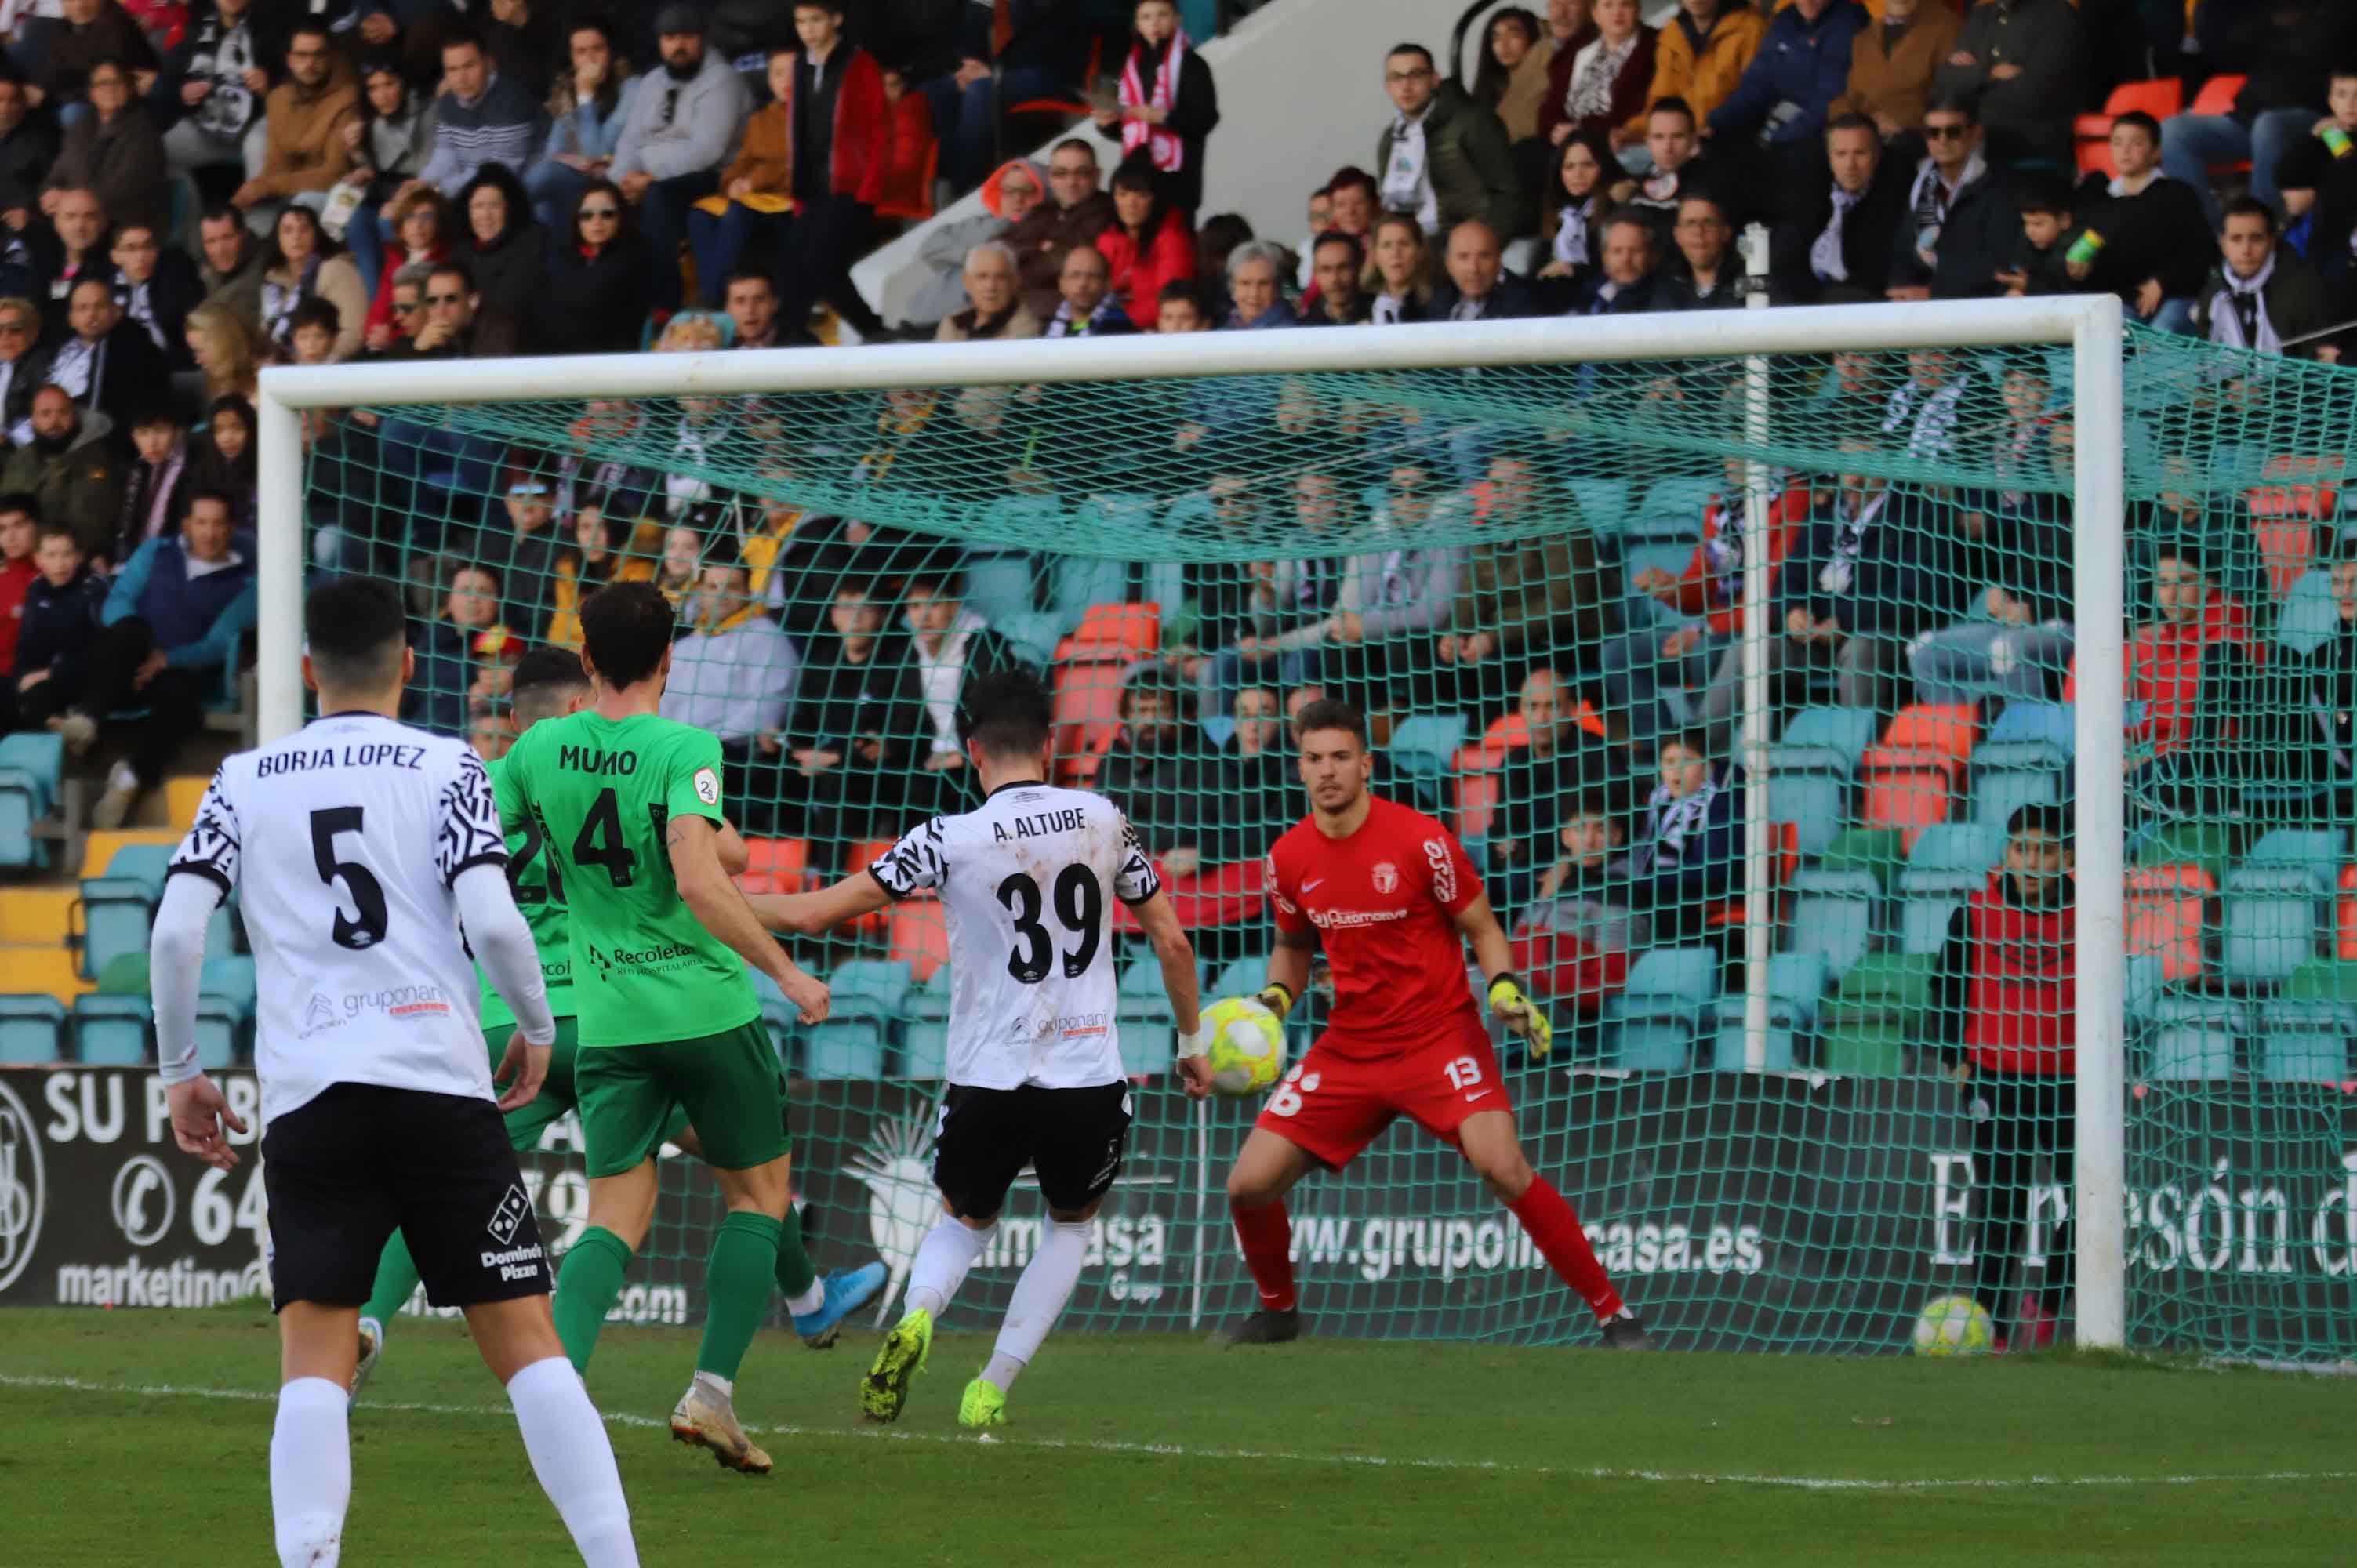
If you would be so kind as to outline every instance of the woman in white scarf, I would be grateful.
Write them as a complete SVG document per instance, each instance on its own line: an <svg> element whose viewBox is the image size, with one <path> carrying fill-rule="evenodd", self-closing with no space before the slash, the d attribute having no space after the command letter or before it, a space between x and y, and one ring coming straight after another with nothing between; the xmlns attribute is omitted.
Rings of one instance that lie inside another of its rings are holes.
<svg viewBox="0 0 2357 1568"><path fill-rule="evenodd" d="M1597 265L1602 235L1602 218L1609 202L1609 176L1617 174L1620 166L1604 136L1593 132L1580 132L1566 139L1555 159L1556 187L1551 217L1550 259L1535 274L1542 279L1567 279L1575 287L1589 276Z"/></svg>

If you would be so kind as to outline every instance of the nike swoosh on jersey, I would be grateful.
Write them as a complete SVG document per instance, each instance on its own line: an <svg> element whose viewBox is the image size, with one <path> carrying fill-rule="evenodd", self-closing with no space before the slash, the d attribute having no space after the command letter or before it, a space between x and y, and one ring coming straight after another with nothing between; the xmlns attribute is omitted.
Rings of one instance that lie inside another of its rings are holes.
<svg viewBox="0 0 2357 1568"><path fill-rule="evenodd" d="M1469 1102L1476 1101L1495 1091L1488 1090L1479 1091L1467 1093L1465 1097Z"/></svg>
<svg viewBox="0 0 2357 1568"><path fill-rule="evenodd" d="M1321 877L1317 879L1307 881L1301 885L1301 892L1307 894L1321 885L1326 878Z"/></svg>

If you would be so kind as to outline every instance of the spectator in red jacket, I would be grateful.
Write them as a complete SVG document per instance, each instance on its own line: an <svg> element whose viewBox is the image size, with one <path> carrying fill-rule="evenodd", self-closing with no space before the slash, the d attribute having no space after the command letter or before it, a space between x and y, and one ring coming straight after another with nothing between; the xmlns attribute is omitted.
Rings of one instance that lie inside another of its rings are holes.
<svg viewBox="0 0 2357 1568"><path fill-rule="evenodd" d="M23 495L0 496L0 690L9 693L11 699L0 714L0 727L13 728L16 650L25 602L30 586L39 574L33 559L38 521L30 497Z"/></svg>
<svg viewBox="0 0 2357 1568"><path fill-rule="evenodd" d="M884 193L890 149L880 68L872 55L843 39L840 0L795 0L792 21L802 47L793 69L791 97L792 191L797 209L780 252L780 322L790 340L804 332L810 308L822 298L864 339L880 338L885 326L850 282L848 266L866 251L876 204Z"/></svg>
<svg viewBox="0 0 2357 1568"><path fill-rule="evenodd" d="M1149 168L1125 164L1113 177L1115 221L1097 236L1096 244L1110 263L1112 297L1123 304L1140 330L1154 330L1164 285L1195 277L1197 252L1184 214L1159 196L1156 177Z"/></svg>
<svg viewBox="0 0 2357 1568"><path fill-rule="evenodd" d="M905 71L887 67L882 75L888 137L883 193L877 203L879 213L901 219L931 212L932 163L937 143L932 125L929 101L923 93L912 91Z"/></svg>
<svg viewBox="0 0 2357 1568"><path fill-rule="evenodd" d="M2218 718L2219 702L2204 702L2204 692L2230 682L2240 666L2265 663L2266 647L2254 634L2250 614L2243 605L2211 585L2201 547L2190 542L2170 542L2159 547L2153 577L2153 598L2158 618L2138 629L2127 649L2126 702L2143 704L2143 720L2131 733L2131 740L2148 743L2154 757L2166 757L2205 735L2203 720Z"/></svg>
<svg viewBox="0 0 2357 1568"><path fill-rule="evenodd" d="M2072 1283L2073 1240L2067 1212L2052 1228L2038 1288L2008 1299L2003 1288L2027 1241L2034 1164L2041 1154L2050 1161L2050 1181L2068 1191L2073 1179L2075 1105L2075 920L2072 849L2066 807L2035 802L2014 810L2002 868L1953 916L1934 975L1932 1017L1938 1045L1964 1087L1974 1134L1975 1186L1982 1195L1974 1295L1994 1320L1994 1351L2049 1345Z"/></svg>

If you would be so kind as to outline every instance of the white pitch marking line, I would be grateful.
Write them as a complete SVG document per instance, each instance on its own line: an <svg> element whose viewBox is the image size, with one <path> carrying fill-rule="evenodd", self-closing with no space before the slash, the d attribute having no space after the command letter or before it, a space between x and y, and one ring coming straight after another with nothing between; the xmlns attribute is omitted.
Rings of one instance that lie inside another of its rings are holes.
<svg viewBox="0 0 2357 1568"><path fill-rule="evenodd" d="M2241 1474L2184 1474L2152 1477L2041 1475L2018 1477L1863 1478L1533 1465L1426 1456L1403 1458L1350 1454L1320 1454L1100 1440L1058 1440L989 1434L978 1439L932 1434L746 1423L748 1434L821 1439L1015 1447L1221 1461L1264 1461L1314 1466L1501 1474L1655 1484L1744 1486L1808 1491L1887 1493L1952 1490L2008 1490L2295 1484L2357 1481L2357 1471L2291 1470ZM113 1384L66 1377L0 1373L0 1387L61 1390L105 1394L275 1403L276 1391L158 1384ZM510 1420L510 1408L370 1400L359 1410ZM623 1412L604 1412L608 1425L667 1430L668 1421Z"/></svg>

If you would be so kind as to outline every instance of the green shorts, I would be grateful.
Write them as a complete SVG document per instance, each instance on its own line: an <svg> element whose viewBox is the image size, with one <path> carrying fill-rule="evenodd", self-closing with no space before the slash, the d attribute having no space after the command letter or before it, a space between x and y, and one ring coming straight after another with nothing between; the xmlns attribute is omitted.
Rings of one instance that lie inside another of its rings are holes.
<svg viewBox="0 0 2357 1568"><path fill-rule="evenodd" d="M625 1174L653 1155L675 1133L674 1111L683 1112L697 1133L706 1163L720 1169L744 1169L766 1164L788 1154L785 1079L766 1027L757 1019L723 1033L675 1042L584 1047L576 1054L576 1082L587 1147L587 1174L594 1178Z"/></svg>
<svg viewBox="0 0 2357 1568"><path fill-rule="evenodd" d="M577 1097L576 1076L577 1028L575 1016L559 1016L548 1072L535 1099L504 1117L511 1146L518 1154L535 1149L545 1128L575 1107ZM516 1026L509 1023L485 1029L484 1037L493 1070L497 1070Z"/></svg>

